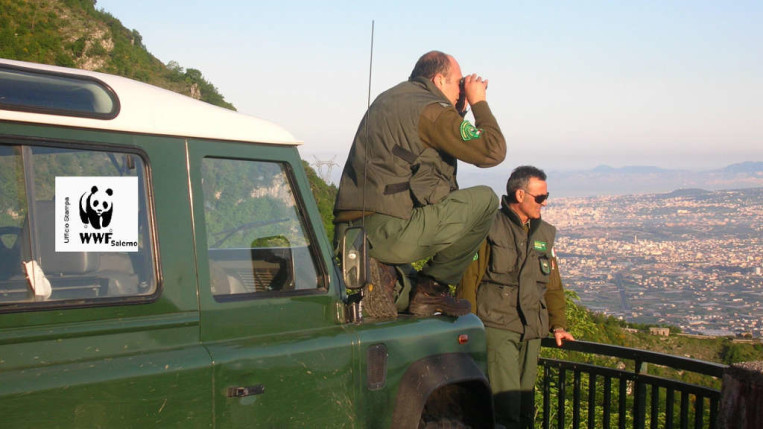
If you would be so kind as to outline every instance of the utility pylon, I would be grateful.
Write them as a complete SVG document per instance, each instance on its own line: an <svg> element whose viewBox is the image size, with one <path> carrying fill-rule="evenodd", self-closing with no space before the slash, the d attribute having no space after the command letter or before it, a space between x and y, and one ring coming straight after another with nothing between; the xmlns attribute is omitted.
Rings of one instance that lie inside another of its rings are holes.
<svg viewBox="0 0 763 429"><path fill-rule="evenodd" d="M315 155L313 155L314 160L313 166L321 179L326 183L330 183L331 179L331 174L334 167L340 165L335 162L336 154L329 160L321 160Z"/></svg>

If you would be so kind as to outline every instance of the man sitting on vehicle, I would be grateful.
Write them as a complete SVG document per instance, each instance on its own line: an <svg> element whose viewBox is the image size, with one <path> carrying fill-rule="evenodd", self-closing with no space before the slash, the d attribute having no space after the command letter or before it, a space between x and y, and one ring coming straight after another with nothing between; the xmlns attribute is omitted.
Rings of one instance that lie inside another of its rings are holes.
<svg viewBox="0 0 763 429"><path fill-rule="evenodd" d="M408 79L379 95L369 108L359 126L342 175L334 210L337 238L350 226L363 225L368 234L371 282L364 305L365 312L372 317L395 317L398 310L405 310L408 299L406 293L395 288L396 271L390 264L399 265L431 258L418 276L410 301L409 312L418 315L431 315L439 312L451 315L463 315L470 311L469 302L452 298L448 284L457 284L488 231L498 205L498 198L488 186L480 186L459 190L456 179L457 159L483 168L495 166L504 160L506 151L505 139L486 101L487 81L474 74L462 77L460 66L453 57L436 50L422 55ZM467 103L472 108L476 126L463 119Z"/></svg>

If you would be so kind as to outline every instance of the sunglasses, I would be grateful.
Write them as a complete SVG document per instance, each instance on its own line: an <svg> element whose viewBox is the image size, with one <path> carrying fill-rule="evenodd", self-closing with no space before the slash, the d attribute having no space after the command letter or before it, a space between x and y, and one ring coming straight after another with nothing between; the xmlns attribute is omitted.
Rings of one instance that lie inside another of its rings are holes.
<svg viewBox="0 0 763 429"><path fill-rule="evenodd" d="M534 195L526 191L524 192L528 195L529 195L534 198L534 200L537 204L541 204L549 198L550 193L548 193L540 195Z"/></svg>

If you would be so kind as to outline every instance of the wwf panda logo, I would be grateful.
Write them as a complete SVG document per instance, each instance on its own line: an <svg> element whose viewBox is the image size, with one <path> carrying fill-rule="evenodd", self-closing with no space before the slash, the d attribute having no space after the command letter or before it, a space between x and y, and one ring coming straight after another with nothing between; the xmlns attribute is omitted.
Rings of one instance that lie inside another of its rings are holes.
<svg viewBox="0 0 763 429"><path fill-rule="evenodd" d="M79 212L81 220L85 225L90 224L94 229L98 230L109 225L111 221L113 209L112 197L113 193L112 189L108 188L105 192L99 191L98 186L93 186L90 191L83 194L80 199Z"/></svg>

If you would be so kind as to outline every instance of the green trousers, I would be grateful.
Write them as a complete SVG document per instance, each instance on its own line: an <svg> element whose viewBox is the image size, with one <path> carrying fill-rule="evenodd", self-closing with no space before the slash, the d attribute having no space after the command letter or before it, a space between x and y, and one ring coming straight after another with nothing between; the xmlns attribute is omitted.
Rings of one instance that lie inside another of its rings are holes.
<svg viewBox="0 0 763 429"><path fill-rule="evenodd" d="M364 222L370 246L369 255L387 264L405 264L431 257L430 263L422 269L422 273L444 284L458 284L464 271L471 262L480 245L487 235L498 207L498 199L493 190L485 185L455 191L436 204L415 208L409 220L381 214L374 214L366 217Z"/></svg>
<svg viewBox="0 0 763 429"><path fill-rule="evenodd" d="M488 371L488 377L493 390L496 423L504 425L508 429L525 428L533 428L534 416L534 390L537 374L537 361L540 349L540 338L521 342L521 334L501 329L486 327Z"/></svg>

